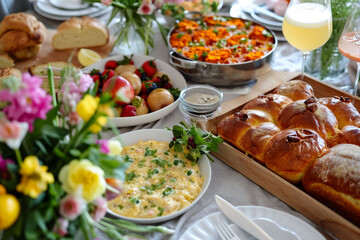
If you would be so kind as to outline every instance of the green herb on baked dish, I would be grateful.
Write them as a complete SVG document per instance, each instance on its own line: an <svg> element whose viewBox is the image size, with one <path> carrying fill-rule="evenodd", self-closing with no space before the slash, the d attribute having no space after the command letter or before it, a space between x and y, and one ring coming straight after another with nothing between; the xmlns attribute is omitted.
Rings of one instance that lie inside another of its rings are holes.
<svg viewBox="0 0 360 240"><path fill-rule="evenodd" d="M201 157L204 153L210 160L214 160L207 154L212 151L214 152L218 150L218 145L224 141L221 138L216 136L209 132L203 130L199 128L194 125L188 126L185 122L180 122L180 125L175 125L172 129L168 128L167 129L173 132L174 139L170 142L169 147L174 149L176 152L180 152L184 153L186 158L196 163Z"/></svg>

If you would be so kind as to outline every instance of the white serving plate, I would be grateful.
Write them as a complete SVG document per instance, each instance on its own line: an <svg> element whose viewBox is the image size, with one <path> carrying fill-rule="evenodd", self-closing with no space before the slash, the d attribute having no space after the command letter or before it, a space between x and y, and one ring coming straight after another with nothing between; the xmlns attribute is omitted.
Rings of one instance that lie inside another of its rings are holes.
<svg viewBox="0 0 360 240"><path fill-rule="evenodd" d="M207 189L210 183L211 177L211 168L209 160L204 154L198 163L201 173L204 178L203 184L201 190L199 194L196 198L191 204L177 212L164 216L153 218L133 218L125 217L113 212L109 208L107 211L111 216L133 222L141 224L152 224L167 221L174 218L179 216L187 211L197 203L201 198ZM138 143L140 140L145 141L150 140L154 140L160 142L170 142L173 137L172 131L167 130L163 129L143 129L125 133L111 139L112 140L117 140L121 142L122 146L126 146Z"/></svg>
<svg viewBox="0 0 360 240"><path fill-rule="evenodd" d="M67 17L76 17L80 16L91 15L107 8L107 6L106 5L98 4L94 6L91 6L87 8L81 9L76 10L76 11L58 8L54 6L47 1L37 1L34 5L43 12L44 12L50 15L60 16Z"/></svg>
<svg viewBox="0 0 360 240"><path fill-rule="evenodd" d="M111 119L115 126L119 127L123 127L134 126L143 124L155 121L164 117L170 113L177 108L180 102L180 99L178 99L171 104L159 110L143 115L131 117L115 117ZM174 68L168 64L163 61L156 59L156 64L159 71L163 71L168 75L172 82L174 87L179 89L180 91L186 87L186 82L184 77ZM87 67L82 70L88 74L93 69L98 69L102 72L107 61L112 60L122 60L124 57L124 55L117 55L102 60ZM132 58L136 67L140 67L144 62L150 60L154 60L154 57L142 55L138 55L134 54Z"/></svg>
<svg viewBox="0 0 360 240"><path fill-rule="evenodd" d="M290 214L277 210L265 207L257 206L236 206L240 211L252 220L256 222L259 220L270 220L277 226L270 229L263 228L274 240L279 239L283 239L283 230L292 233L293 237L302 240L307 240L311 239L315 240L325 240L325 238L313 227L304 221ZM197 239L216 240L221 239L215 228L215 225L222 220L227 223L240 239L245 240L255 240L256 238L252 236L234 224L220 212L215 212L215 213L208 215L194 223L194 224L183 233L179 240ZM258 225L262 227L259 221Z"/></svg>

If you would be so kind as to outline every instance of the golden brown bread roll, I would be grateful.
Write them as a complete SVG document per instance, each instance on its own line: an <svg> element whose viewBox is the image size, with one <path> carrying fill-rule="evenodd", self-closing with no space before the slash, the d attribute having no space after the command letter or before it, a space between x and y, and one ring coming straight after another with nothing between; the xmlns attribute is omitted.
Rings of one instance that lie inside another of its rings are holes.
<svg viewBox="0 0 360 240"><path fill-rule="evenodd" d="M238 148L240 148L242 142L242 138L245 133L251 128L256 127L262 123L269 122L273 122L272 117L268 114L262 111L256 110L243 110L228 116L221 120L217 126L217 133L225 140L229 142Z"/></svg>
<svg viewBox="0 0 360 240"><path fill-rule="evenodd" d="M249 102L242 108L243 110L252 109L260 110L269 113L272 117L275 122L276 122L279 114L282 109L289 104L293 102L291 99L285 96L276 94L269 94L265 95L261 95Z"/></svg>
<svg viewBox="0 0 360 240"><path fill-rule="evenodd" d="M314 131L306 129L287 129L276 134L272 137L267 145L264 155L264 159L266 167L290 182L295 184L300 183L305 171L317 157L324 153L327 149L325 141Z"/></svg>
<svg viewBox="0 0 360 240"><path fill-rule="evenodd" d="M357 110L353 105L350 98L341 96L342 97L335 96L334 97L324 98L322 98L318 99L318 102L326 106L333 112L336 117L338 121L339 129L341 129L346 126L349 125L354 125L360 127L360 114Z"/></svg>
<svg viewBox="0 0 360 240"><path fill-rule="evenodd" d="M15 13L6 16L0 23L0 50L8 53L16 58L21 59L31 58L36 55L40 48L40 44L45 41L46 34L46 30L45 26L32 15L27 14L23 13Z"/></svg>
<svg viewBox="0 0 360 240"><path fill-rule="evenodd" d="M360 226L360 147L350 144L340 144L329 149L329 151L321 157L317 159L314 163L305 173L302 182L305 191L327 205L329 207L337 211L347 218L349 219L359 226Z"/></svg>
<svg viewBox="0 0 360 240"><path fill-rule="evenodd" d="M52 39L52 45L54 49L60 50L77 48L92 47L102 46L108 43L109 38L109 34L107 28L102 22L97 19L85 16L79 18L73 17L59 25L57 32Z"/></svg>
<svg viewBox="0 0 360 240"><path fill-rule="evenodd" d="M249 128L247 132L243 135L239 144L240 149L244 151L247 154L251 156L256 159L256 160L262 164L264 164L264 157L265 149L269 141L276 133L280 132L280 130L275 124L268 122L266 123L262 123L259 125L255 127Z"/></svg>
<svg viewBox="0 0 360 240"><path fill-rule="evenodd" d="M280 129L295 128L300 128L311 129L317 132L320 136L326 140L334 136L338 131L338 125L337 120L334 114L327 107L322 104L318 103L315 97L312 97L306 100L299 100L288 105L280 112L278 120L278 125Z"/></svg>
<svg viewBox="0 0 360 240"><path fill-rule="evenodd" d="M312 86L305 82L300 80L293 80L285 82L276 88L273 92L275 94L283 95L288 97L294 101L300 100L303 99L307 99L313 96L314 96L314 92Z"/></svg>
<svg viewBox="0 0 360 240"><path fill-rule="evenodd" d="M352 144L360 146L360 128L359 128L355 126L350 125L346 126L336 135L332 138L330 140L328 143L329 148L330 147L340 144L349 143L347 144Z"/></svg>

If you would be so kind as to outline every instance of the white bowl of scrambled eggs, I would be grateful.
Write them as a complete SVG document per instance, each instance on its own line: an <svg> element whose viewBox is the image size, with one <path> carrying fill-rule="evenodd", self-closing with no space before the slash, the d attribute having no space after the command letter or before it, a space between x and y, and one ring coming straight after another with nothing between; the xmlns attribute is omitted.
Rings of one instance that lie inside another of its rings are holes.
<svg viewBox="0 0 360 240"><path fill-rule="evenodd" d="M195 164L185 158L182 153L177 153L169 149L168 146L173 137L172 131L163 129L143 129L129 132L114 138L121 141L124 147L122 155L130 157L132 162L127 170L121 194L114 199L108 201L108 214L126 220L142 224L151 224L166 221L176 217L184 213L199 201L205 192L209 185L211 177L211 169L209 160L204 154L197 164Z"/></svg>

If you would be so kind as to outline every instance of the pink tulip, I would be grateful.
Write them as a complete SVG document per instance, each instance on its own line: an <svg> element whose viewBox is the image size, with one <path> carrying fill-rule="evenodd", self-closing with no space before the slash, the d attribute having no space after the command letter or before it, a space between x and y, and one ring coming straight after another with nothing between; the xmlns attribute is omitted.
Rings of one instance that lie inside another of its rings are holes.
<svg viewBox="0 0 360 240"><path fill-rule="evenodd" d="M107 6L109 6L112 2L112 0L101 0L101 3Z"/></svg>
<svg viewBox="0 0 360 240"><path fill-rule="evenodd" d="M105 216L107 209L107 202L105 198L101 197L99 197L93 202L94 206L94 209L92 213L91 212L91 217L96 221L98 222L99 221Z"/></svg>
<svg viewBox="0 0 360 240"><path fill-rule="evenodd" d="M73 220L77 218L82 212L86 207L86 203L85 200L80 197L75 197L74 195L68 194L67 196L60 201L60 212L61 216L69 220Z"/></svg>
<svg viewBox="0 0 360 240"><path fill-rule="evenodd" d="M104 153L105 154L111 153L110 152L110 150L109 145L107 140L101 139L102 140L98 140L97 139L96 144L100 145L100 152Z"/></svg>
<svg viewBox="0 0 360 240"><path fill-rule="evenodd" d="M58 219L54 226L53 231L58 234L62 237L64 237L68 232L67 228L68 228L69 223L67 219L62 218L58 218Z"/></svg>

